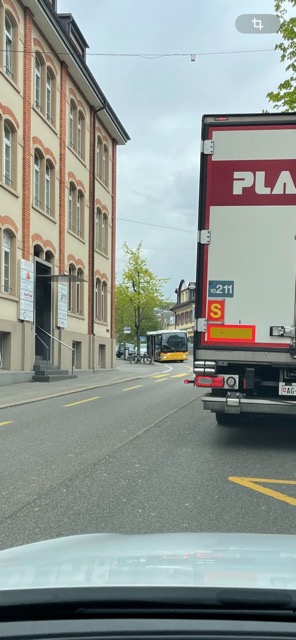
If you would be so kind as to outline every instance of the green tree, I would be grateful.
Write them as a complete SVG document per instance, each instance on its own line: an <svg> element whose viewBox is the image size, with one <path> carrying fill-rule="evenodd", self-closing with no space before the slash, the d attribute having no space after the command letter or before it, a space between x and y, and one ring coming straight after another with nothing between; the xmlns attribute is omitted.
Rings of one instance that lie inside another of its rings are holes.
<svg viewBox="0 0 296 640"><path fill-rule="evenodd" d="M296 111L296 16L288 17L288 6L291 5L293 9L296 7L296 0L275 0L274 5L276 14L280 20L280 24L279 33L281 37L281 42L274 47L281 52L281 62L286 63L285 70L289 76L279 84L277 91L272 91L267 94L267 98L273 105L275 109L285 112Z"/></svg>
<svg viewBox="0 0 296 640"><path fill-rule="evenodd" d="M123 338L123 326L130 326L132 330L129 340L135 340L138 352L140 349L140 336L150 330L154 330L158 329L158 321L153 310L163 303L163 285L167 280L158 277L147 267L147 261L142 254L142 243L139 244L135 250L131 249L125 242L123 249L125 254L126 260L121 282L117 284L116 291L116 334L118 339Z"/></svg>

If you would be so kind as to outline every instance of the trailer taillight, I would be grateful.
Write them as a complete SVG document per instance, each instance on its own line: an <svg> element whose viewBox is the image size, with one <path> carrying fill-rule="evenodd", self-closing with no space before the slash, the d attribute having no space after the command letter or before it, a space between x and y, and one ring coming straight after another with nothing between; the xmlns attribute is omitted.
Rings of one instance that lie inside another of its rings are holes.
<svg viewBox="0 0 296 640"><path fill-rule="evenodd" d="M224 386L224 377L222 376L196 376L195 383L196 386L205 387L218 387L223 388Z"/></svg>
<svg viewBox="0 0 296 640"><path fill-rule="evenodd" d="M230 119L227 117L216 117L215 116L214 121L227 121Z"/></svg>

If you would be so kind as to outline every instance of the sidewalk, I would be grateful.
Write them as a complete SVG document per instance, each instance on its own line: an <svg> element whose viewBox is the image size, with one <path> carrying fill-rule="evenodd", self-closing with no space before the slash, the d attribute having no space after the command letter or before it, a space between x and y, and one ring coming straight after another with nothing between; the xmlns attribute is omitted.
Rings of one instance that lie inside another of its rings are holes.
<svg viewBox="0 0 296 640"><path fill-rule="evenodd" d="M8 408L13 406L36 402L46 399L80 392L106 386L132 381L144 377L150 376L154 373L162 372L167 370L167 366L156 364L147 366L139 364L137 365L132 365L128 362L118 360L116 369L101 369L94 372L74 371L79 376L75 379L65 380L48 383L43 383L25 382L4 386L0 386L0 409Z"/></svg>

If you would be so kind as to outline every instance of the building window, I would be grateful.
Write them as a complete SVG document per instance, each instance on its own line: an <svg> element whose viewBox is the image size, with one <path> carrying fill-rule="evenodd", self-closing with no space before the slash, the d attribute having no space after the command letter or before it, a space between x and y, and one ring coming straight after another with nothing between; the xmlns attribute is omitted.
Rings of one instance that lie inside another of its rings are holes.
<svg viewBox="0 0 296 640"><path fill-rule="evenodd" d="M12 187L13 182L12 175L12 141L13 135L9 125L6 121L4 124L4 173L3 175L4 183Z"/></svg>
<svg viewBox="0 0 296 640"><path fill-rule="evenodd" d="M71 99L70 105L69 126L69 140L70 146L76 150L77 148L77 134L78 130L77 119L77 108L75 102Z"/></svg>
<svg viewBox="0 0 296 640"><path fill-rule="evenodd" d="M47 70L46 81L46 116L49 121L52 122L52 78L49 70Z"/></svg>
<svg viewBox="0 0 296 640"><path fill-rule="evenodd" d="M77 201L76 220L76 231L77 235L81 236L81 215L82 201L82 197L80 192L78 192Z"/></svg>
<svg viewBox="0 0 296 640"><path fill-rule="evenodd" d="M78 155L82 158L86 157L85 156L85 119L83 114L80 110L78 114L77 131L77 149Z"/></svg>
<svg viewBox="0 0 296 640"><path fill-rule="evenodd" d="M102 180L107 187L109 184L109 151L107 145L103 146L102 167Z"/></svg>
<svg viewBox="0 0 296 640"><path fill-rule="evenodd" d="M96 219L95 238L95 249L99 251L101 248L102 227L102 211L99 209L97 209L96 215Z"/></svg>
<svg viewBox="0 0 296 640"><path fill-rule="evenodd" d="M74 288L75 282L74 284L73 275L74 277L76 273L76 269L73 265L69 265L69 285L68 306L68 310L72 312L74 311L74 301L75 297L74 292Z"/></svg>
<svg viewBox="0 0 296 640"><path fill-rule="evenodd" d="M73 230L73 218L74 202L75 188L72 183L71 183L69 187L69 229L72 230Z"/></svg>
<svg viewBox="0 0 296 640"><path fill-rule="evenodd" d="M83 273L81 269L78 269L77 273L77 277L78 279L76 283L76 313L79 315L83 315L83 280L82 282L83 277Z"/></svg>
<svg viewBox="0 0 296 640"><path fill-rule="evenodd" d="M104 213L103 217L102 226L102 252L106 255L108 255L108 216Z"/></svg>
<svg viewBox="0 0 296 640"><path fill-rule="evenodd" d="M75 184L71 182L69 188L69 230L73 232L78 236L82 238L84 237L84 193L80 190L78 191Z"/></svg>
<svg viewBox="0 0 296 640"><path fill-rule="evenodd" d="M13 27L9 17L5 13L5 70L7 74L11 77L13 77Z"/></svg>
<svg viewBox="0 0 296 640"><path fill-rule="evenodd" d="M46 212L50 215L52 214L52 168L48 160L46 163L45 185L45 208Z"/></svg>
<svg viewBox="0 0 296 640"><path fill-rule="evenodd" d="M37 53L35 56L35 106L40 110L42 110L42 63Z"/></svg>
<svg viewBox="0 0 296 640"><path fill-rule="evenodd" d="M35 151L34 156L34 205L38 207L41 207L41 159L37 151Z"/></svg>
<svg viewBox="0 0 296 640"><path fill-rule="evenodd" d="M102 285L101 281L98 277L96 280L95 295L95 316L96 320L100 321L101 319L101 307L102 289Z"/></svg>
<svg viewBox="0 0 296 640"><path fill-rule="evenodd" d="M82 154L82 121L81 114L79 111L78 120L77 139L77 148L78 154L81 158Z"/></svg>
<svg viewBox="0 0 296 640"><path fill-rule="evenodd" d="M2 236L3 246L2 270L2 289L5 293L9 294L11 289L10 282L11 266L10 261L11 263L11 238L8 232L4 231Z"/></svg>
<svg viewBox="0 0 296 640"><path fill-rule="evenodd" d="M96 171L97 175L101 180L102 178L102 163L103 155L102 148L103 150L103 145L102 141L100 137L98 137L97 140L97 164Z"/></svg>
<svg viewBox="0 0 296 640"><path fill-rule="evenodd" d="M102 284L102 295L101 314L101 319L103 322L107 322L107 284L108 283L104 282Z"/></svg>

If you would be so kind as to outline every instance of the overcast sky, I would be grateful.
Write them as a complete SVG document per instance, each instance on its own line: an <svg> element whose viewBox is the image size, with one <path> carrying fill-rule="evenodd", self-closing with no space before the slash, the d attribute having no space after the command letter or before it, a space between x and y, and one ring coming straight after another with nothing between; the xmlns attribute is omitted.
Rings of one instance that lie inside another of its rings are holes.
<svg viewBox="0 0 296 640"><path fill-rule="evenodd" d="M118 176L117 277L121 275L123 264L122 246L125 241L134 249L141 240L150 267L158 276L171 279L165 288L166 295L175 300L174 292L181 279L195 280L197 210L201 116L206 113L237 113L260 112L269 106L265 96L268 91L276 89L284 74L284 69L274 48L278 35L243 35L235 29L235 20L242 13L273 13L273 0L58 0L58 11L72 13L89 45L89 54L104 53L131 54L204 53L264 49L272 50L259 53L236 53L232 55L209 55L197 57L194 63L187 57L168 57L152 60L135 57L88 56L88 64L132 139L125 147L120 147L118 154ZM186 230L179 231L123 222L122 218Z"/></svg>

